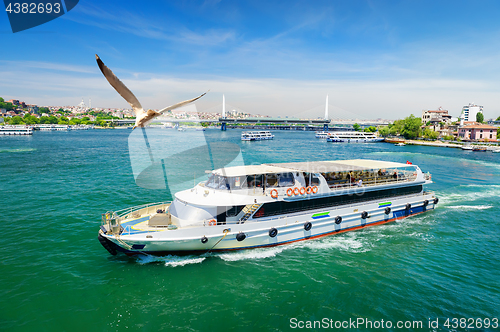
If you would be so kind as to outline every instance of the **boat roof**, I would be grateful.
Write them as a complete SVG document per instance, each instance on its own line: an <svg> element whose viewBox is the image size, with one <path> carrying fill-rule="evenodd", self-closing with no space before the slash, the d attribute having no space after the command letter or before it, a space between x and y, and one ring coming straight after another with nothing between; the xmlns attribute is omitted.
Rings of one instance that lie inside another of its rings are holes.
<svg viewBox="0 0 500 332"><path fill-rule="evenodd" d="M360 159L356 159L352 160L322 161L302 162L280 163L230 167L222 168L213 171L212 173L219 175L228 177L237 176L259 174L270 174L294 172L299 171L301 172L320 173L346 171L361 171L377 169L396 168L406 167L410 166L409 164L374 160Z"/></svg>

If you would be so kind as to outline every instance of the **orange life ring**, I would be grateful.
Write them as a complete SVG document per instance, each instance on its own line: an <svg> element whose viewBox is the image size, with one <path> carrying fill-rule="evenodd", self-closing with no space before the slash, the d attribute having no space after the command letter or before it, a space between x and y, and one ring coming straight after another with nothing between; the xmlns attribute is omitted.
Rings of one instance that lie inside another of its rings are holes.
<svg viewBox="0 0 500 332"><path fill-rule="evenodd" d="M300 194L303 195L306 193L306 188L305 187L301 187L299 190Z"/></svg>
<svg viewBox="0 0 500 332"><path fill-rule="evenodd" d="M311 186L308 186L306 189L306 193L309 194L313 193L312 192L312 190Z"/></svg>
<svg viewBox="0 0 500 332"><path fill-rule="evenodd" d="M272 189L270 192L271 197L273 198L277 198L278 196L278 191L276 189Z"/></svg>
<svg viewBox="0 0 500 332"><path fill-rule="evenodd" d="M288 188L286 192L288 196L292 196L293 194L293 189L292 188Z"/></svg>
<svg viewBox="0 0 500 332"><path fill-rule="evenodd" d="M209 219L208 225L211 226L215 226L217 223L215 219L211 219L210 221Z"/></svg>
<svg viewBox="0 0 500 332"><path fill-rule="evenodd" d="M299 195L299 188L297 187L296 186L293 190L294 195Z"/></svg>
<svg viewBox="0 0 500 332"><path fill-rule="evenodd" d="M312 193L315 194L317 193L319 189L318 188L317 186L313 186L312 189Z"/></svg>

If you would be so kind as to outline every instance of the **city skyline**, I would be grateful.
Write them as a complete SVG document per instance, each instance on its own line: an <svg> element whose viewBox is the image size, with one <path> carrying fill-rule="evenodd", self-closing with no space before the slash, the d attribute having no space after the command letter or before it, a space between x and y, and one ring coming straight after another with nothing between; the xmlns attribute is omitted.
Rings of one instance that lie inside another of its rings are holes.
<svg viewBox="0 0 500 332"><path fill-rule="evenodd" d="M224 94L229 104L246 113L286 117L318 118L324 114L324 98L329 94L330 118L376 118L397 119L413 114L418 116L423 109L447 108L453 116L458 117L463 106L472 103L483 105L485 118L496 118L500 113L499 84L497 80L500 68L497 59L500 49L498 38L500 27L495 15L500 5L493 1L473 2L384 2L357 1L348 3L327 1L309 2L251 2L195 1L173 3L153 1L146 3L123 1L117 3L81 2L70 12L60 18L35 28L14 34L10 30L6 14L0 25L3 44L12 46L12 50L5 48L0 61L0 91L5 100L13 98L40 105L75 105L82 99L92 99L92 106L99 108L130 108L109 85L95 63L95 52L126 83L146 108L158 109L206 91L211 91L196 103L197 110L215 112Z"/></svg>

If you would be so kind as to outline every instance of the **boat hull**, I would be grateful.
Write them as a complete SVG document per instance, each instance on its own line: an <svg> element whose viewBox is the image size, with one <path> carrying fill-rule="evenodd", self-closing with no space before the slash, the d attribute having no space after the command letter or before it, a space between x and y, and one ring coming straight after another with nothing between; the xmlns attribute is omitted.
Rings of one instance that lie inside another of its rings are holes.
<svg viewBox="0 0 500 332"><path fill-rule="evenodd" d="M230 224L211 226L181 228L174 230L162 230L154 232L135 232L133 226L129 227L127 232L127 224L124 231L120 236L107 235L101 230L99 235L101 243L110 253L122 252L128 255L147 254L153 255L184 254L200 254L212 251L228 251L277 246L284 245L300 241L309 240L387 223L425 212L434 209L437 203L432 193L420 193L420 194L391 198L391 202L374 202L345 206L340 206L282 216L254 219L241 224ZM342 221L338 223L338 216L342 217ZM390 212L386 213L386 208L390 208ZM273 230L277 231L275 236ZM202 239L206 240L204 244Z"/></svg>

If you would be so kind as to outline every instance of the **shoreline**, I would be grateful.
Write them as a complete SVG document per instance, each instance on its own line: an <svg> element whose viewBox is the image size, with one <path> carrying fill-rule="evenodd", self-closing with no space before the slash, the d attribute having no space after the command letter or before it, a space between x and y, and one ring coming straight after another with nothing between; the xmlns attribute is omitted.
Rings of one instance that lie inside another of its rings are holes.
<svg viewBox="0 0 500 332"><path fill-rule="evenodd" d="M446 143L439 141L431 141L433 142L414 140L405 140L403 139L399 141L408 145L432 146L436 147L457 148L463 148L461 147L467 144L465 143ZM498 147L500 143L496 142L487 142L489 143L481 142L466 142L471 145L490 146L494 146ZM393 144L393 142L390 142L384 141L385 143L389 143Z"/></svg>

